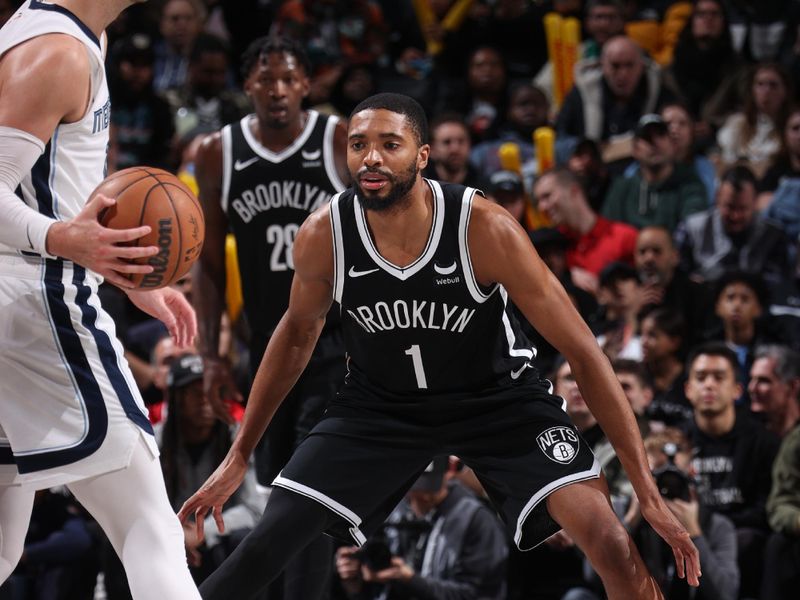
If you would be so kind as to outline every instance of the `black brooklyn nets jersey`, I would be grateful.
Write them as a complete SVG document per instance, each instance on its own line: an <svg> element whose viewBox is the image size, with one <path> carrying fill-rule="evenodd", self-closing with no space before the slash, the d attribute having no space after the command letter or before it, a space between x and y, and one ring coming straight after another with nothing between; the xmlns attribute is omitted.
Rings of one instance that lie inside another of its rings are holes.
<svg viewBox="0 0 800 600"><path fill-rule="evenodd" d="M250 130L250 123L256 116L250 115L222 129L223 151L223 183L221 202L237 242L237 250L247 317L254 332L269 336L286 310L293 274L292 247L298 229L311 212L330 200L331 196L345 187L336 171L333 153L333 137L338 118L326 116L309 110L305 129L290 146L278 153L270 151L257 141Z"/></svg>
<svg viewBox="0 0 800 600"><path fill-rule="evenodd" d="M474 393L530 383L543 385L531 363L536 352L512 316L505 289L498 284L486 290L476 282L469 256L467 232L475 189L426 179L433 192L433 220L426 247L418 259L404 268L392 264L379 254L368 230L365 213L352 188L333 198L330 206L335 250L335 276L334 295L340 306L348 357L349 373L343 394L347 395L348 387L363 388L392 395L447 394Z"/></svg>

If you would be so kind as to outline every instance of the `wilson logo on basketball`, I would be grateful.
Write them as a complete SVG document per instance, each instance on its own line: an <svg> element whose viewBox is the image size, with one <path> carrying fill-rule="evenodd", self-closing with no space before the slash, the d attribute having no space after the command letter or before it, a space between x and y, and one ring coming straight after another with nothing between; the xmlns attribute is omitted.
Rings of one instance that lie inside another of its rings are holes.
<svg viewBox="0 0 800 600"><path fill-rule="evenodd" d="M157 287L161 285L170 261L170 254L173 238L172 218L167 218L158 220L158 234L157 245L159 249L158 253L148 259L147 263L155 269L152 272L144 275L141 287L146 288L153 287Z"/></svg>
<svg viewBox="0 0 800 600"><path fill-rule="evenodd" d="M579 446L579 438L577 434L573 429L562 426L557 426L546 430L536 438L537 444L546 456L555 462L566 464L570 463L574 459L578 452Z"/></svg>

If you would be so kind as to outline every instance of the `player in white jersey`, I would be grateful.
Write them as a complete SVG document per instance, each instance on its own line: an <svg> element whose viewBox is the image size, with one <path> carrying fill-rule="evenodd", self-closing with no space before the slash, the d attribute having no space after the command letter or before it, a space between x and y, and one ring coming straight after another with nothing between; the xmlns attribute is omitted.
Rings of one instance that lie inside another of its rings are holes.
<svg viewBox="0 0 800 600"><path fill-rule="evenodd" d="M106 40L104 30L133 0L60 0L56 3L27 0L0 32L0 329L0 425L9 442L0 446L0 560L0 582L10 574L21 553L35 490L64 483L97 520L123 561L134 599L195 599L200 598L187 568L181 527L168 502L151 428L110 317L101 307L96 289L103 278L123 288L136 306L164 322L178 345L189 343L197 332L194 312L180 292L170 289L143 292L133 290L126 274L149 272L151 267L130 264L129 259L156 254L158 248L119 246L147 234L148 226L118 231L102 228L96 216L114 201L100 196L86 201L105 175L110 105L104 67Z"/></svg>

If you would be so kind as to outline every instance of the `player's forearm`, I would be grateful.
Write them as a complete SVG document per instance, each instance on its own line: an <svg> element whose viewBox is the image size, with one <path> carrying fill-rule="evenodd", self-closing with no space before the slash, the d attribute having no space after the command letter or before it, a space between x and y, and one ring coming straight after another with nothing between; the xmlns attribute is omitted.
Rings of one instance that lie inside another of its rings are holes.
<svg viewBox="0 0 800 600"><path fill-rule="evenodd" d="M578 360L570 360L573 372L590 409L613 446L618 457L636 492L641 504L646 504L659 498L658 490L654 485L636 420L630 405L625 397L607 360L598 349L596 353Z"/></svg>
<svg viewBox="0 0 800 600"><path fill-rule="evenodd" d="M193 273L193 305L196 312L198 324L198 351L204 358L213 359L219 358L219 344L222 314L225 308L224 287L225 276L224 267L220 270L199 262Z"/></svg>
<svg viewBox="0 0 800 600"><path fill-rule="evenodd" d="M294 322L284 315L270 339L252 385L242 425L233 444L232 451L238 453L245 459L249 458L280 404L299 378L308 363L324 324L324 318L300 322Z"/></svg>

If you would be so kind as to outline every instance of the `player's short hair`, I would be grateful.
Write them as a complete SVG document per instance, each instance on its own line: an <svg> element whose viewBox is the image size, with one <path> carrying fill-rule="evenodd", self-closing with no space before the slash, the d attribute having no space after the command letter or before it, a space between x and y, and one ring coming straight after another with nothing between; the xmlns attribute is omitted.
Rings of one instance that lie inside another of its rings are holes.
<svg viewBox="0 0 800 600"><path fill-rule="evenodd" d="M249 77L256 65L265 57L272 53L287 54L293 56L302 67L306 75L310 76L312 72L311 64L304 48L299 42L292 38L284 36L269 35L257 38L250 44L241 57L241 74L244 79Z"/></svg>
<svg viewBox="0 0 800 600"><path fill-rule="evenodd" d="M687 372L690 372L693 364L700 355L715 356L725 358L729 363L734 374L734 379L738 380L740 367L736 353L725 343L715 341L701 344L695 347L690 352L686 364Z"/></svg>
<svg viewBox="0 0 800 600"><path fill-rule="evenodd" d="M350 118L363 110L382 109L401 114L406 118L414 133L420 146L428 142L428 124L425 111L417 101L406 95L394 93L380 93L369 97L358 104L350 114Z"/></svg>

